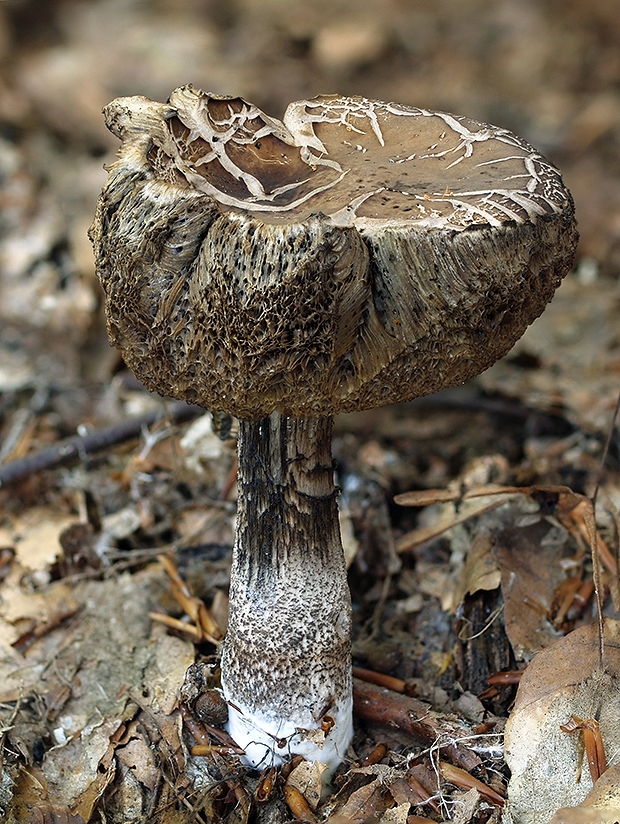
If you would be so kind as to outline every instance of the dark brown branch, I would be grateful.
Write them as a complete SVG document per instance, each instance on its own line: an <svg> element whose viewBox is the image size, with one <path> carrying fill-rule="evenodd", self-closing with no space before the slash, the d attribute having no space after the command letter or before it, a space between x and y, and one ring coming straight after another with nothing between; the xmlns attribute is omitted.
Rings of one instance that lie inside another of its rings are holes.
<svg viewBox="0 0 620 824"><path fill-rule="evenodd" d="M180 402L172 404L164 411L151 412L90 433L83 436L74 436L63 440L47 448L0 466L0 487L4 487L30 475L52 467L66 464L128 440L138 437L143 429L152 426L160 421L167 420L174 424L193 419L205 411L201 407Z"/></svg>
<svg viewBox="0 0 620 824"><path fill-rule="evenodd" d="M441 754L454 764L468 770L475 769L481 762L477 754L467 747L467 743L461 743L463 739L471 739L473 735L471 730L455 721L447 719L443 721L431 709L429 705L419 700L355 678L353 682L354 712L356 717L385 727L397 728L419 741L430 746L436 746Z"/></svg>

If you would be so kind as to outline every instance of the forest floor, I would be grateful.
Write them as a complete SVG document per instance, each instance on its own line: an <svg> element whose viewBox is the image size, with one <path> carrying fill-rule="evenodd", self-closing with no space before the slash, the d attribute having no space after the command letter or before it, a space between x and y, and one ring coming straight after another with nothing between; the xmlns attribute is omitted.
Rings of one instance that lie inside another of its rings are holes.
<svg viewBox="0 0 620 824"><path fill-rule="evenodd" d="M357 0L63 0L6 0L0 14L0 820L38 824L316 821L415 824L425 822L547 824L558 808L586 803L591 809L562 813L557 822L616 820L620 734L617 543L620 530L620 446L613 416L620 385L620 11L615 0ZM206 662L217 685L218 641L226 627L228 581L235 509L235 440L218 438L205 411L151 395L132 377L107 341L87 231L117 140L104 129L100 109L115 96L140 93L164 101L174 87L189 82L214 92L240 94L279 118L288 102L323 92L355 94L466 114L520 133L559 166L575 200L581 240L576 266L548 308L507 357L470 383L414 402L336 418L334 446L354 614L355 739L327 797L316 798L316 776L295 764L261 775L244 768L217 726L206 724L178 695L187 667ZM601 639L594 585L599 589L605 628Z"/></svg>

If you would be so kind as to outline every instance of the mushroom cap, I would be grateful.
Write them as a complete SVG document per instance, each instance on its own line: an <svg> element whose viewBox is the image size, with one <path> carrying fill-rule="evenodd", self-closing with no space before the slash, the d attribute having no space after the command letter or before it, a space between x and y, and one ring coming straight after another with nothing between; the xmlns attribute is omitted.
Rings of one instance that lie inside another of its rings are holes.
<svg viewBox="0 0 620 824"><path fill-rule="evenodd" d="M275 410L290 416L317 417L411 399L469 379L503 356L541 312L572 265L577 242L572 199L555 167L525 142L508 131L458 116L355 97L323 96L290 104L281 123L240 98L215 96L187 86L176 90L165 105L140 97L119 98L104 109L107 125L122 141L118 160L111 165L91 232L98 274L105 292L108 334L138 377L152 390L247 419L263 418Z"/></svg>

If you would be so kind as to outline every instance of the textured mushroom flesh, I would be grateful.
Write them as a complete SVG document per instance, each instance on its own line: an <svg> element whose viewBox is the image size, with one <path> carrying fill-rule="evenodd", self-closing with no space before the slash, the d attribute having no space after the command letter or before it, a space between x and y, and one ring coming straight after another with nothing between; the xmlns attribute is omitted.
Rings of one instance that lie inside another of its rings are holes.
<svg viewBox="0 0 620 824"><path fill-rule="evenodd" d="M168 163L193 185L216 199L221 207L255 214L268 223L303 221L312 213L339 214L342 224L350 224L357 218L450 225L461 228L477 224L500 225L508 220L520 223L537 216L562 211L567 203L566 193L557 186L557 170L529 145L506 130L481 124L463 117L358 98L320 97L290 105L281 124L239 98L223 99L198 94L188 86L172 94L167 121L170 139L152 147L149 157L155 168Z"/></svg>
<svg viewBox="0 0 620 824"><path fill-rule="evenodd" d="M108 333L138 377L151 389L247 419L265 418L274 411L298 417L318 417L406 400L467 380L502 356L541 312L572 264L577 240L572 201L556 169L525 142L504 130L455 116L357 98L323 97L291 104L281 123L239 98L220 98L183 86L164 105L139 97L118 99L105 109L107 124L123 141L118 161L111 166L92 230L98 274L105 292Z"/></svg>

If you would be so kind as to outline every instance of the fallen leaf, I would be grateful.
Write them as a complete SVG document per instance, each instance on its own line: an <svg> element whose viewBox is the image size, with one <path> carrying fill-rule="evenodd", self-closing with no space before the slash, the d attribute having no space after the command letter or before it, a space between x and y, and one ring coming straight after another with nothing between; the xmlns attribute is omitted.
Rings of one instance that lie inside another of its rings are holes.
<svg viewBox="0 0 620 824"><path fill-rule="evenodd" d="M11 525L16 553L16 557L23 566L31 570L42 570L54 562L57 555L61 554L62 550L59 539L61 533L71 524L76 523L76 517L46 507L28 509L19 519L15 519Z"/></svg>
<svg viewBox="0 0 620 824"><path fill-rule="evenodd" d="M26 824L85 824L82 816L78 814L74 814L65 809L45 804L30 814L26 820Z"/></svg>
<svg viewBox="0 0 620 824"><path fill-rule="evenodd" d="M142 735L135 733L137 737L132 738L126 745L117 748L116 754L119 759L133 774L139 782L153 792L161 777L161 771L155 759L151 748Z"/></svg>
<svg viewBox="0 0 620 824"><path fill-rule="evenodd" d="M475 787L472 788L454 799L455 803L455 807L454 816L452 820L452 824L469 824L474 818L480 804L481 796Z"/></svg>
<svg viewBox="0 0 620 824"><path fill-rule="evenodd" d="M121 719L111 719L86 727L82 733L63 746L49 752L43 762L43 772L50 788L54 788L55 799L65 803L73 812L81 815L85 821L89 820L96 802L114 777L114 750L116 745L111 743L111 739L121 725Z"/></svg>
<svg viewBox="0 0 620 824"><path fill-rule="evenodd" d="M495 541L492 536L482 533L475 536L469 548L460 579L454 592L454 601L452 609L456 608L463 600L466 594L473 594L480 590L490 591L498 588L501 580L501 573L495 557Z"/></svg>
<svg viewBox="0 0 620 824"><path fill-rule="evenodd" d="M151 636L151 654L145 674L145 683L149 685L150 699L151 708L168 716L177 704L179 688L182 683L187 669L194 661L195 655L193 645L189 642L175 636L168 635L161 625L154 625Z"/></svg>
<svg viewBox="0 0 620 824"><path fill-rule="evenodd" d="M512 774L508 789L507 820L524 824L546 824L559 808L577 806L583 802L593 783L586 767L578 781L583 753L575 736L560 730L574 715L598 720L608 759L613 762L619 758L616 743L620 738L620 622L606 618L604 635L605 671L600 670L598 627L594 624L580 628L536 655L521 679L514 707L506 726L505 757Z"/></svg>
<svg viewBox="0 0 620 824"><path fill-rule="evenodd" d="M555 592L560 583L567 577L560 562L570 552L566 532L560 527L552 526L541 517L538 522L523 526L509 526L497 537L496 550L497 561L501 571L501 582L505 605L505 628L517 661L529 661L532 656L562 637L549 618Z"/></svg>
<svg viewBox="0 0 620 824"><path fill-rule="evenodd" d="M295 787L301 793L308 803L312 811L316 811L318 805L320 801L323 787L323 782L322 777L327 766L318 761L309 762L304 760L299 763L292 771L288 777L286 783L287 786Z"/></svg>
<svg viewBox="0 0 620 824"><path fill-rule="evenodd" d="M410 807L409 803L403 803L386 811L380 819L380 824L407 824L409 811Z"/></svg>
<svg viewBox="0 0 620 824"><path fill-rule="evenodd" d="M364 822L369 819L374 821L386 808L386 789L380 778L375 780L353 792L343 807L338 810L338 814L343 820L352 822L351 824Z"/></svg>

